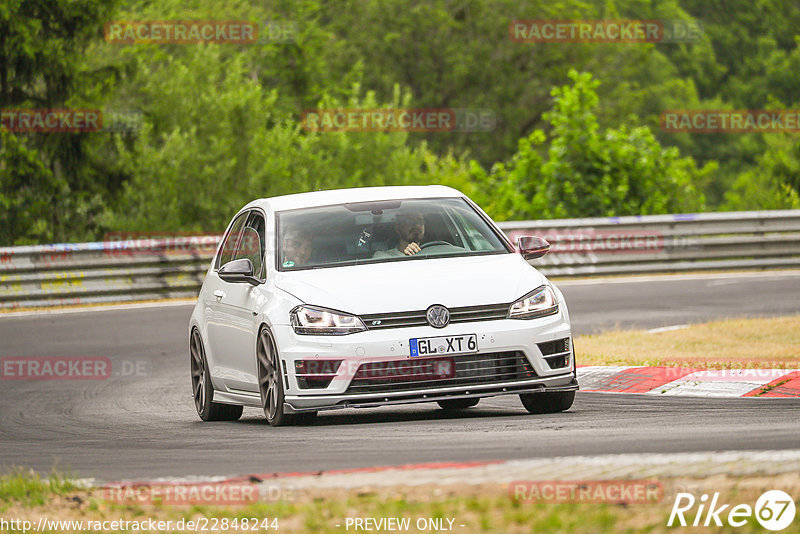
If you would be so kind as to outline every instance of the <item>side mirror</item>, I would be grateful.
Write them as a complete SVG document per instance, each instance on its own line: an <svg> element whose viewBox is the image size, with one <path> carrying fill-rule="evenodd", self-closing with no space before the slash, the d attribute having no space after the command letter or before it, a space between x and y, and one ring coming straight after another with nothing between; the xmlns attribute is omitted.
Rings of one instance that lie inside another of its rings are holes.
<svg viewBox="0 0 800 534"><path fill-rule="evenodd" d="M550 246L549 242L540 237L534 236L523 236L518 238L518 247L523 258L527 260L540 258L549 252Z"/></svg>
<svg viewBox="0 0 800 534"><path fill-rule="evenodd" d="M223 280L230 283L249 283L253 285L258 285L263 283L255 277L253 265L250 259L246 258L241 258L227 263L220 268L218 272L219 277Z"/></svg>

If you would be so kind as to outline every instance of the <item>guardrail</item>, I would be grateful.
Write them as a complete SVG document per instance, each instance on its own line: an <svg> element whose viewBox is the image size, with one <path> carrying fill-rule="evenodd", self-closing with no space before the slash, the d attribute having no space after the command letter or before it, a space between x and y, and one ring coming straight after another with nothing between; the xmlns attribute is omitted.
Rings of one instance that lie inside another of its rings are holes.
<svg viewBox="0 0 800 534"><path fill-rule="evenodd" d="M499 225L513 240L522 235L540 235L551 241L551 252L543 258L530 262L548 276L556 277L659 273L711 270L793 268L800 267L800 209L772 211L666 215L506 222ZM109 240L104 242L46 245L0 248L0 309L172 298L196 297L220 236L183 236L170 239Z"/></svg>

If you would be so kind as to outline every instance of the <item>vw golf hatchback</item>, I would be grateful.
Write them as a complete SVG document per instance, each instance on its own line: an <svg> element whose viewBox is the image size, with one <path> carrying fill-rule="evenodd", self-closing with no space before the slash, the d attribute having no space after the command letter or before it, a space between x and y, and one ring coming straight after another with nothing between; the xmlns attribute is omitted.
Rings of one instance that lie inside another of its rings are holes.
<svg viewBox="0 0 800 534"><path fill-rule="evenodd" d="M459 191L441 186L363 188L305 193L252 201L233 216L204 280L189 326L191 374L194 402L201 420L233 420L240 417L245 406L261 408L272 426L308 421L324 410L434 401L444 410L462 410L476 405L482 397L517 394L529 413L550 413L569 409L578 388L569 316L562 293L527 261L545 255L550 245L536 237L522 237L515 246L479 207Z"/></svg>

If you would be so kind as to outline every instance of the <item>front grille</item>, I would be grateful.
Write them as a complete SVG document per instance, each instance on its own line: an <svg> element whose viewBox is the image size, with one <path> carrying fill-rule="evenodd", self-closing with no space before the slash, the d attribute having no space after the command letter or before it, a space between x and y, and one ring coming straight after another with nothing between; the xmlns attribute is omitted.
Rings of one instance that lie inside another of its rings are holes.
<svg viewBox="0 0 800 534"><path fill-rule="evenodd" d="M361 317L368 330L374 330L390 328L396 328L428 325L426 317L426 310L418 311L374 314L362 315ZM459 323L503 319L507 317L510 304L495 304L491 305L485 305L453 308L449 309L450 315L450 323Z"/></svg>
<svg viewBox="0 0 800 534"><path fill-rule="evenodd" d="M365 363L360 366L345 394L384 393L456 386L469 386L535 378L537 375L523 353L519 351L493 353L461 355L449 357L425 358Z"/></svg>

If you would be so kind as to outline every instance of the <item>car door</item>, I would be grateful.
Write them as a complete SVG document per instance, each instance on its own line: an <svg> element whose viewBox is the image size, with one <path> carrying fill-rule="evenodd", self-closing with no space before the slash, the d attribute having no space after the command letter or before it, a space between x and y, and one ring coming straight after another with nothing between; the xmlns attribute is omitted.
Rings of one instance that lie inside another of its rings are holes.
<svg viewBox="0 0 800 534"><path fill-rule="evenodd" d="M263 294L258 287L248 283L229 283L220 279L223 295L219 302L220 312L219 339L223 340L224 346L219 348L224 354L225 368L222 377L225 387L232 391L258 392L257 381L257 369L255 361L255 350L259 324L256 314L264 299ZM237 247L232 260L248 258L254 266L254 276L264 282L266 270L264 259L265 225L264 215L258 210L251 210L241 233Z"/></svg>
<svg viewBox="0 0 800 534"><path fill-rule="evenodd" d="M227 316L230 312L225 298L230 290L231 285L219 278L218 273L219 268L232 260L237 250L249 211L237 215L230 225L223 239L213 267L205 279L200 298L205 308L205 329L207 333L207 358L213 382L217 388L222 388L225 376L230 373L231 366L230 359L230 353L227 349L232 341L229 337L230 329L225 326L231 322Z"/></svg>

